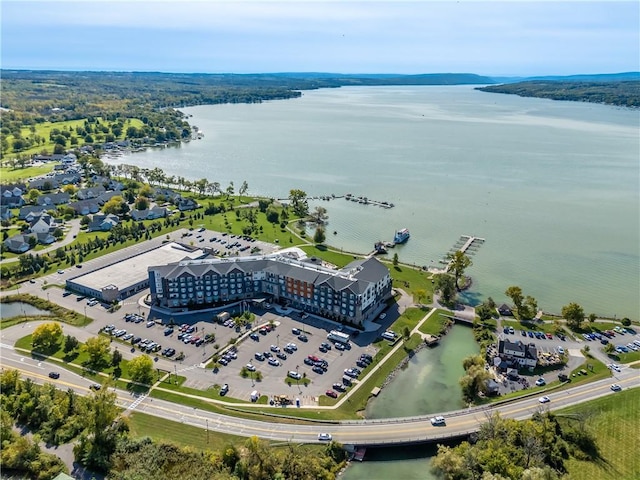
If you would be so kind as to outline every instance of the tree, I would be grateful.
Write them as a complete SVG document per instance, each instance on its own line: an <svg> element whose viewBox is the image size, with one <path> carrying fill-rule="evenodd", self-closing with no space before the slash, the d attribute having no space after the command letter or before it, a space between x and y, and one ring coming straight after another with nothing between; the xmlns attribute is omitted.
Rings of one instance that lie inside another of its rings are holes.
<svg viewBox="0 0 640 480"><path fill-rule="evenodd" d="M509 297L512 301L515 307L518 314L522 311L522 309L524 298L521 287L515 286L509 286L505 292L505 295Z"/></svg>
<svg viewBox="0 0 640 480"><path fill-rule="evenodd" d="M79 342L76 337L75 337L71 335L67 335L65 338L64 351L66 353L68 353L74 350L78 347L79 343Z"/></svg>
<svg viewBox="0 0 640 480"><path fill-rule="evenodd" d="M106 202L103 207L103 212L106 214L113 214L118 215L129 212L129 208L122 196L116 195Z"/></svg>
<svg viewBox="0 0 640 480"><path fill-rule="evenodd" d="M33 188L35 189L30 189L27 195L27 197L30 203L35 204L38 198L41 194L40 190Z"/></svg>
<svg viewBox="0 0 640 480"><path fill-rule="evenodd" d="M128 363L128 369L131 379L136 382L147 385L151 385L153 378L153 361L149 355L141 355L136 357Z"/></svg>
<svg viewBox="0 0 640 480"><path fill-rule="evenodd" d="M318 226L315 231L314 238L314 242L317 244L321 244L325 242L326 238L325 230L322 226Z"/></svg>
<svg viewBox="0 0 640 480"><path fill-rule="evenodd" d="M569 327L574 330L579 329L585 317L584 312L581 306L576 303L571 303L562 307L561 311L563 318L565 318Z"/></svg>
<svg viewBox="0 0 640 480"><path fill-rule="evenodd" d="M102 337L91 337L84 343L83 349L87 354L89 358L86 362L86 365L91 368L99 369L106 365L108 356L110 349L110 344L109 339Z"/></svg>
<svg viewBox="0 0 640 480"><path fill-rule="evenodd" d="M488 320L492 317L493 311L486 302L484 302L476 307L475 310L476 315L479 317L482 322L484 322Z"/></svg>
<svg viewBox="0 0 640 480"><path fill-rule="evenodd" d="M235 189L234 188L234 184L232 180L229 185L226 189L225 194L226 192L226 197L227 199L234 194Z"/></svg>
<svg viewBox="0 0 640 480"><path fill-rule="evenodd" d="M397 252L395 252L392 259L392 263L394 267L397 267L399 262L399 257Z"/></svg>
<svg viewBox="0 0 640 480"><path fill-rule="evenodd" d="M238 192L240 196L244 196L247 192L249 187L247 181L243 181L243 182Z"/></svg>
<svg viewBox="0 0 640 480"><path fill-rule="evenodd" d="M455 280L453 276L448 274L439 274L435 276L434 288L439 291L442 299L445 304L451 304L455 300L456 294Z"/></svg>
<svg viewBox="0 0 640 480"><path fill-rule="evenodd" d="M279 222L279 214L278 209L272 206L269 206L266 210L266 218L268 222L275 224Z"/></svg>
<svg viewBox="0 0 640 480"><path fill-rule="evenodd" d="M47 353L57 350L58 346L63 334L62 326L56 322L49 322L36 327L32 335L32 346L34 350Z"/></svg>
<svg viewBox="0 0 640 480"><path fill-rule="evenodd" d="M597 319L597 315L594 313L590 313L588 317L588 320L590 323L594 323Z"/></svg>
<svg viewBox="0 0 640 480"><path fill-rule="evenodd" d="M113 352L111 361L111 365L115 368L117 368L121 362L123 358L123 357L119 350L115 349Z"/></svg>
<svg viewBox="0 0 640 480"><path fill-rule="evenodd" d="M302 217L306 216L308 212L308 204L306 200L307 195L306 192L300 189L290 189L289 199L291 203L291 206L294 212L297 216Z"/></svg>
<svg viewBox="0 0 640 480"><path fill-rule="evenodd" d="M447 255L447 259L450 261L447 267L447 271L453 274L455 279L455 286L458 291L460 291L459 282L460 277L464 274L465 269L472 265L472 260L461 251L457 250L456 252Z"/></svg>
<svg viewBox="0 0 640 480"><path fill-rule="evenodd" d="M631 324L631 320L629 318L625 317L621 320L622 325L626 327L629 327Z"/></svg>
<svg viewBox="0 0 640 480"><path fill-rule="evenodd" d="M149 201L146 197L142 196L139 196L135 201L135 208L138 210L145 210L149 208Z"/></svg>
<svg viewBox="0 0 640 480"><path fill-rule="evenodd" d="M321 206L317 206L314 210L309 216L309 220L317 225L325 225L329 217L326 208Z"/></svg>

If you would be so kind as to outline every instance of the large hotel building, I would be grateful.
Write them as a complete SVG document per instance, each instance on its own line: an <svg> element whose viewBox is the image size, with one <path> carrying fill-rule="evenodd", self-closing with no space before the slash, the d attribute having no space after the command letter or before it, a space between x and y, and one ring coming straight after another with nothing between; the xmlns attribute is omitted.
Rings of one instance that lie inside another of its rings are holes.
<svg viewBox="0 0 640 480"><path fill-rule="evenodd" d="M391 279L389 269L374 257L354 261L338 270L325 267L315 258L295 258L284 253L269 255L224 258L187 259L161 266L153 266L148 268L152 304L166 309L177 310L215 306L245 299L267 298L274 302L356 326L361 326L365 320L373 320L383 304L391 296Z"/></svg>

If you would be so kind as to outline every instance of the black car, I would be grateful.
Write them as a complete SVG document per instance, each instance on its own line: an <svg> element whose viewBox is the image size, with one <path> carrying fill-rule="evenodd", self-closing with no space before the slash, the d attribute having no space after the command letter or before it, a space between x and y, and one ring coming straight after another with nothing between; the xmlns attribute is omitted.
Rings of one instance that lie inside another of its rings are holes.
<svg viewBox="0 0 640 480"><path fill-rule="evenodd" d="M356 363L357 366L361 368L365 368L369 365L368 364L361 360L358 360Z"/></svg>
<svg viewBox="0 0 640 480"><path fill-rule="evenodd" d="M306 335L302 334L297 337L300 341L304 342L308 342L308 337Z"/></svg>
<svg viewBox="0 0 640 480"><path fill-rule="evenodd" d="M255 333L251 333L249 337L255 341L259 341L260 339L259 335Z"/></svg>
<svg viewBox="0 0 640 480"><path fill-rule="evenodd" d="M282 352L279 352L275 355L279 358L283 360L285 360L287 359L287 355L286 354Z"/></svg>
<svg viewBox="0 0 640 480"><path fill-rule="evenodd" d="M52 371L52 372L49 373L48 376L53 379L58 379L60 377L60 373Z"/></svg>
<svg viewBox="0 0 640 480"><path fill-rule="evenodd" d="M315 364L314 363L311 359L307 358L305 358L304 361L304 363L311 366Z"/></svg>
<svg viewBox="0 0 640 480"><path fill-rule="evenodd" d="M315 372L319 374L324 374L324 369L319 366L315 366L311 369Z"/></svg>

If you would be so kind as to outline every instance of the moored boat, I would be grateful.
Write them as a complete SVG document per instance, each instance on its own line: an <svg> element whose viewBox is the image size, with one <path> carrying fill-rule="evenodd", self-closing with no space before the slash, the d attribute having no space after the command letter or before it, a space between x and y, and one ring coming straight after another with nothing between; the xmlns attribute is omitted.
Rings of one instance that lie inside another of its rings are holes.
<svg viewBox="0 0 640 480"><path fill-rule="evenodd" d="M408 229L407 228L403 228L395 232L394 240L393 240L395 244L400 244L406 242L410 237L410 233Z"/></svg>

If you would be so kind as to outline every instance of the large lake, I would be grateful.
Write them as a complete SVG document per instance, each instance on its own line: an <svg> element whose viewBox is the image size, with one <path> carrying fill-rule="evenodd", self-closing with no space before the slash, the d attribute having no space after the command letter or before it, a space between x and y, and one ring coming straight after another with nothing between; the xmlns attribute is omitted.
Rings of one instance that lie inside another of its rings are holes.
<svg viewBox="0 0 640 480"><path fill-rule="evenodd" d="M220 182L224 189L232 180L238 188L246 179L250 193L285 198L291 188L301 188L310 195L353 194L395 203L396 207L388 210L341 200L322 202L330 214L329 243L345 250L369 252L376 240L391 240L395 228L408 227L412 238L398 250L401 261L423 265L436 265L462 234L484 237L487 243L473 256L471 301L491 295L498 301L506 300L503 292L509 285L520 285L526 294L537 298L542 309L557 312L571 300L600 315L639 317L640 225L639 197L640 111L579 102L562 102L480 92L468 86L437 87L355 87L306 91L300 99L252 104L205 106L183 109L194 117L189 120L205 132L205 138L176 148L151 150L114 161L149 168L160 166L169 175Z"/></svg>

